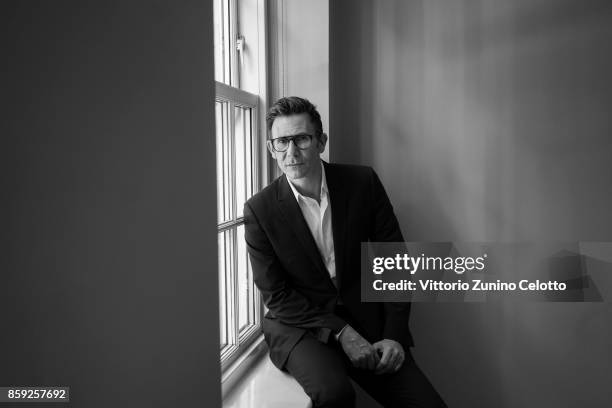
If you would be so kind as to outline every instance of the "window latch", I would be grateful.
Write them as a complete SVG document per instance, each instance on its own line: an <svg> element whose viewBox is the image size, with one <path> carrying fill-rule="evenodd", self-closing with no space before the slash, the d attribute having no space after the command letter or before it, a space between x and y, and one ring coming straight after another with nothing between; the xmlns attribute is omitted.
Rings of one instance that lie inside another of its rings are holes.
<svg viewBox="0 0 612 408"><path fill-rule="evenodd" d="M236 42L236 47L238 54L239 64L239 68L243 66L244 62L244 44L245 46L244 36L238 36Z"/></svg>
<svg viewBox="0 0 612 408"><path fill-rule="evenodd" d="M244 49L244 37L242 36L238 36L236 42L236 48L238 52L242 53Z"/></svg>

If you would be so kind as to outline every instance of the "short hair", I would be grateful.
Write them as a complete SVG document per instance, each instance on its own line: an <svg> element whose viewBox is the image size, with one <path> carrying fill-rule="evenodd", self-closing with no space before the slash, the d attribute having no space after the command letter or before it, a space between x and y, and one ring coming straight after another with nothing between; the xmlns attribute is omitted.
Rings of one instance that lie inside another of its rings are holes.
<svg viewBox="0 0 612 408"><path fill-rule="evenodd" d="M274 120L278 117L283 116L288 116L296 114L307 113L309 116L311 121L315 128L316 134L315 136L319 137L323 133L321 118L316 106L306 99L295 96L281 98L274 103L269 110L266 117L267 127L270 134Z"/></svg>

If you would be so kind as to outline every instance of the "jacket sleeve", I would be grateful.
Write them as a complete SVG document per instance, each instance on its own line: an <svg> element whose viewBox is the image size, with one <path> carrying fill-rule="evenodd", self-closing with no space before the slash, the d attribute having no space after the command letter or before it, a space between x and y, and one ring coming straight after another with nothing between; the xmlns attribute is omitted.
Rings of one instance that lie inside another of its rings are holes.
<svg viewBox="0 0 612 408"><path fill-rule="evenodd" d="M265 304L273 316L282 323L292 326L307 329L315 329L319 335L324 338L328 337L331 332L339 332L347 323L336 315L320 307L314 305L303 295L292 287L287 278L287 273L281 265L268 237L251 206L247 203L244 208L245 224L245 238L253 272L254 281L261 293Z"/></svg>
<svg viewBox="0 0 612 408"><path fill-rule="evenodd" d="M376 173L372 169L371 174L371 184L373 205L372 206L372 215L370 229L370 238L371 242L403 242L404 240L396 217L391 204L383 186ZM383 338L391 339L397 341L405 347L412 345L412 341L409 330L408 325L410 310L410 303L406 302L389 302L383 303L385 320L383 331Z"/></svg>

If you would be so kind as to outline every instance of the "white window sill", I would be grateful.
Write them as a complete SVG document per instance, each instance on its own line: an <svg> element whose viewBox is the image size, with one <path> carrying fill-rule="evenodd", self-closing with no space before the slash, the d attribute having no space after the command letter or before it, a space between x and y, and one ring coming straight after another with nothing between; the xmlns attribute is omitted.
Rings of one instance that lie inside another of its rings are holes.
<svg viewBox="0 0 612 408"><path fill-rule="evenodd" d="M223 408L308 408L312 406L309 398L294 378L276 368L269 359L267 347L263 341L263 337L255 341L239 360L225 371L222 378L223 400ZM381 408L378 404L357 385L353 383L356 393L356 406L360 408Z"/></svg>
<svg viewBox="0 0 612 408"><path fill-rule="evenodd" d="M282 372L273 365L268 356L264 341L258 340L250 352L245 353L246 357L225 371L222 385L224 398L223 403L223 408L307 408L311 407L311 401L296 380L289 375Z"/></svg>

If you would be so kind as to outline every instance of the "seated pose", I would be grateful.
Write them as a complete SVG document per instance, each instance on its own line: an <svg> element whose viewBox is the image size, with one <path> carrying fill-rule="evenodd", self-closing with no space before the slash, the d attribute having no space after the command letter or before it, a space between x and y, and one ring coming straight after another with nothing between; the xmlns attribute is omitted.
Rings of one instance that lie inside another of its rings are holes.
<svg viewBox="0 0 612 408"><path fill-rule="evenodd" d="M361 303L360 298L360 242L402 242L403 238L390 202L376 173L369 167L328 164L319 159L327 141L318 111L309 101L295 96L279 99L267 114L267 126L271 137L267 142L268 149L284 174L245 203L246 238L255 282L269 311L263 320L263 330L273 364L294 376L317 407L354 407L355 394L350 377L384 407L446 407L443 401L413 360L409 349L413 344L408 325L410 303Z"/></svg>

